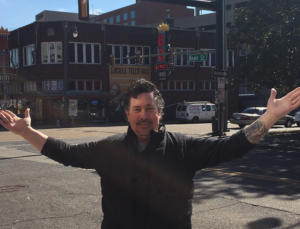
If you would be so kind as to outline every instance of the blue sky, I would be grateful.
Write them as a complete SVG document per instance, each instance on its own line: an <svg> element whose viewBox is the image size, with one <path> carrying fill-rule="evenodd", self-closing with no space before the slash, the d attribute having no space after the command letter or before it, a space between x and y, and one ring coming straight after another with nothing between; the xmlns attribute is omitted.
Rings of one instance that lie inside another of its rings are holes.
<svg viewBox="0 0 300 229"><path fill-rule="evenodd" d="M4 29L13 30L31 23L35 21L35 16L44 10L78 13L78 0L0 0L0 27L3 25ZM135 4L136 0L89 0L90 12L91 14L93 10L95 15L99 12L104 13L120 8L130 5Z"/></svg>

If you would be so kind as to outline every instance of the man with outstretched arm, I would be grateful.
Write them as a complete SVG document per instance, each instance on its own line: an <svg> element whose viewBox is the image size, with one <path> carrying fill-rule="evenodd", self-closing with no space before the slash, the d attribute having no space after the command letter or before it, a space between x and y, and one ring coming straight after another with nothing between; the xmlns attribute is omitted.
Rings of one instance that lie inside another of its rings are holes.
<svg viewBox="0 0 300 229"><path fill-rule="evenodd" d="M129 124L127 133L116 135L94 142L75 145L69 145L62 141L45 135L31 127L29 109L25 110L25 118L21 119L9 111L0 111L0 123L9 130L25 139L44 155L67 166L71 166L89 169L95 169L101 178L102 208L104 214L101 229L129 228L134 229L177 229L191 229L192 201L194 188L193 179L196 171L217 165L219 163L242 157L245 153L251 149L262 139L277 120L296 108L300 106L300 87L280 99L275 99L276 91L272 88L266 111L257 121L227 138L196 138L177 133L167 132L165 126L159 122L163 115L164 101L156 86L142 78L130 85L124 97L124 106Z"/></svg>

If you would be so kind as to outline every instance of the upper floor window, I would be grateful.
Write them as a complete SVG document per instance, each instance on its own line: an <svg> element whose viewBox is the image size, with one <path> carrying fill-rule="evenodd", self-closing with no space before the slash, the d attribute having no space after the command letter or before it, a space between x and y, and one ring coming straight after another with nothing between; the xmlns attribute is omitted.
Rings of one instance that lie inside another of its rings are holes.
<svg viewBox="0 0 300 229"><path fill-rule="evenodd" d="M103 19L103 22L107 23L107 19Z"/></svg>
<svg viewBox="0 0 300 229"><path fill-rule="evenodd" d="M21 84L19 83L10 83L8 84L7 85L7 92L11 94L16 93L20 93L21 91ZM1 90L0 92L1 94Z"/></svg>
<svg viewBox="0 0 300 229"><path fill-rule="evenodd" d="M135 21L131 21L131 26L135 26Z"/></svg>
<svg viewBox="0 0 300 229"><path fill-rule="evenodd" d="M32 45L24 46L23 49L23 66L27 66L34 65L35 63L35 47L32 43Z"/></svg>
<svg viewBox="0 0 300 229"><path fill-rule="evenodd" d="M115 60L115 64L120 65L118 64L127 65L134 65L135 63L135 58L134 58L136 52L138 51L142 54L140 55L150 55L150 47L148 46L143 46L125 45L115 45L109 44L108 46L107 44L108 62L111 54L114 54L114 58L119 58ZM142 65L150 65L150 57L143 57L142 60ZM126 59L127 56L133 57L133 58Z"/></svg>
<svg viewBox="0 0 300 229"><path fill-rule="evenodd" d="M101 63L100 57L101 51L101 45L99 44L85 43L69 43L69 61L70 63L99 64Z"/></svg>
<svg viewBox="0 0 300 229"><path fill-rule="evenodd" d="M231 4L227 4L226 6L226 10L231 10Z"/></svg>
<svg viewBox="0 0 300 229"><path fill-rule="evenodd" d="M183 80L179 80L173 81L175 80L170 80L168 81L161 81L159 87L160 90L163 91L194 91L195 89L195 82L193 81Z"/></svg>
<svg viewBox="0 0 300 229"><path fill-rule="evenodd" d="M194 62L189 62L187 58L187 55L189 54L183 54L179 55L175 55L173 58L174 58L173 61L176 66L188 67L192 67L194 66ZM175 52L177 53L178 52L185 52L192 51L195 49L191 48L175 48Z"/></svg>
<svg viewBox="0 0 300 229"><path fill-rule="evenodd" d="M42 85L42 90L46 92L51 92L62 91L63 89L63 80L55 80L57 79L53 80L54 79L50 80L43 80Z"/></svg>
<svg viewBox="0 0 300 229"><path fill-rule="evenodd" d="M131 11L130 13L131 19L135 18L135 11Z"/></svg>
<svg viewBox="0 0 300 229"><path fill-rule="evenodd" d="M117 15L116 18L116 22L119 23L120 21L120 15Z"/></svg>
<svg viewBox="0 0 300 229"><path fill-rule="evenodd" d="M72 91L102 91L102 81L100 80L70 80L69 83L69 90Z"/></svg>
<svg viewBox="0 0 300 229"><path fill-rule="evenodd" d="M114 18L112 17L109 18L109 23L112 24L114 23Z"/></svg>
<svg viewBox="0 0 300 229"><path fill-rule="evenodd" d="M42 49L41 47L42 63L45 64L49 64L62 63L62 57L63 59L62 52L62 42L43 42L41 43Z"/></svg>
<svg viewBox="0 0 300 229"><path fill-rule="evenodd" d="M207 54L207 61L203 62L200 62L200 66L205 67L214 67L215 65L215 53L211 53ZM230 68L234 67L234 51L230 50L227 50L227 67L232 67Z"/></svg>
<svg viewBox="0 0 300 229"><path fill-rule="evenodd" d="M233 68L234 66L234 51L230 50L228 50L227 53L227 67Z"/></svg>
<svg viewBox="0 0 300 229"><path fill-rule="evenodd" d="M36 82L37 81L26 81L24 84L24 92L27 93L31 92L35 92L37 91Z"/></svg>
<svg viewBox="0 0 300 229"><path fill-rule="evenodd" d="M125 24L124 22L124 25L128 25L127 21Z"/></svg>
<svg viewBox="0 0 300 229"><path fill-rule="evenodd" d="M128 15L129 14L125 13L123 15L123 20L127 20L128 19Z"/></svg>
<svg viewBox="0 0 300 229"><path fill-rule="evenodd" d="M10 67L14 68L18 68L19 66L19 60L18 49L13 49L9 51L10 57Z"/></svg>
<svg viewBox="0 0 300 229"><path fill-rule="evenodd" d="M214 67L215 65L215 53L208 53L207 56L207 60L203 62L200 62L200 66L203 67Z"/></svg>
<svg viewBox="0 0 300 229"><path fill-rule="evenodd" d="M201 81L200 82L199 89L202 90L215 90L215 81L211 80L213 81L209 80L203 80Z"/></svg>

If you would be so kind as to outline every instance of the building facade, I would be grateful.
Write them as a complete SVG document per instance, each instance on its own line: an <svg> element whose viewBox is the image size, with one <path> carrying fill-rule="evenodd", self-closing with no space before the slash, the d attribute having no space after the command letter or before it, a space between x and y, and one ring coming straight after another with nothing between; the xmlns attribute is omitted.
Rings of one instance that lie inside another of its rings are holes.
<svg viewBox="0 0 300 229"><path fill-rule="evenodd" d="M187 7L178 5L161 3L136 0L136 3L128 6L105 13L99 15L97 20L106 23L111 24L115 24L135 26L139 26L151 23L156 23L160 24L167 15L167 10L172 11L172 17L177 19L182 18L192 17L194 14L194 9L188 9Z"/></svg>
<svg viewBox="0 0 300 229"><path fill-rule="evenodd" d="M10 77L8 85L9 108L21 116L27 106L31 109L31 114L33 118L33 123L54 123L58 120L63 121L64 93L65 88L68 101L76 100L78 104L76 122L101 122L120 118L123 114L117 114L118 106L114 104L115 98L122 94L130 83L139 78L145 78L155 83L161 91L166 102L165 119L174 119L176 103L184 101L207 101L214 102L215 96L215 80L212 76L212 69L215 64L214 52L209 54L207 61L203 62L188 62L186 54L174 55L175 70L171 74L168 81L159 81L158 76L153 69L158 57L149 57L149 55L157 53L158 33L156 28L139 27L70 21L53 21L49 22L36 22L13 31L9 34L9 50L11 65L17 66L17 74ZM169 43L175 52L181 52L215 48L215 34L212 33L178 29L170 29L170 38ZM238 100L238 91L229 91L229 114L237 110ZM229 45L228 50L228 69L229 73L233 72L237 53L235 49ZM135 64L134 57L136 50L145 56L140 64ZM77 38L72 36L73 28L76 24L78 34ZM109 65L111 53L115 59L113 65ZM64 29L66 25L68 29L67 36L64 36ZM0 98L3 98L3 89L0 93ZM64 86L64 76L68 83ZM64 49L65 44L67 49L65 54ZM67 63L65 68L64 59ZM126 58L128 55L133 58Z"/></svg>

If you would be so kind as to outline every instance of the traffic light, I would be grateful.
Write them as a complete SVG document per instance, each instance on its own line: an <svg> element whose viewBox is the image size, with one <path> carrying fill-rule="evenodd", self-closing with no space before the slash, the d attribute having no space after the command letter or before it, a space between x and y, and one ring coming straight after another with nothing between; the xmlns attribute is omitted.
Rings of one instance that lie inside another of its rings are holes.
<svg viewBox="0 0 300 229"><path fill-rule="evenodd" d="M115 61L114 54L111 54L110 57L110 63L108 64L113 65L114 65L114 59Z"/></svg>
<svg viewBox="0 0 300 229"><path fill-rule="evenodd" d="M173 52L170 44L168 44L168 49L167 62L172 63L173 63Z"/></svg>
<svg viewBox="0 0 300 229"><path fill-rule="evenodd" d="M169 63L169 70L171 71L175 70L175 66L174 63Z"/></svg>
<svg viewBox="0 0 300 229"><path fill-rule="evenodd" d="M138 50L135 54L135 64L142 64L141 52L139 51Z"/></svg>

